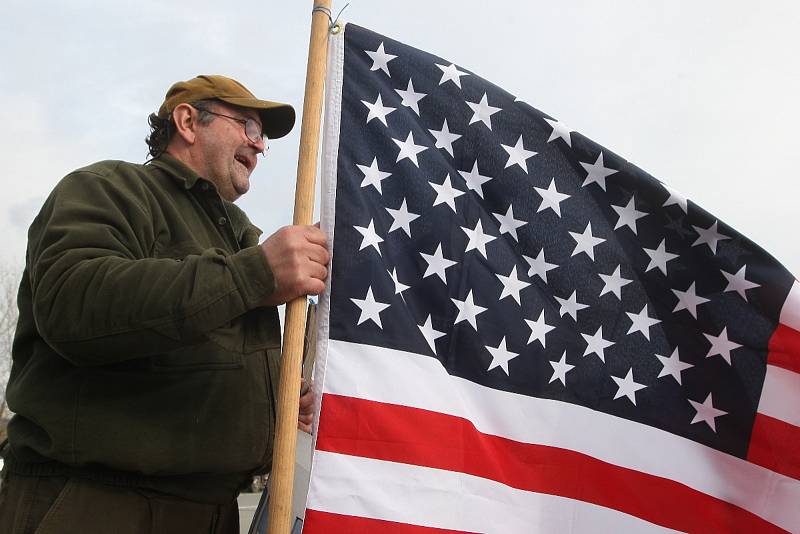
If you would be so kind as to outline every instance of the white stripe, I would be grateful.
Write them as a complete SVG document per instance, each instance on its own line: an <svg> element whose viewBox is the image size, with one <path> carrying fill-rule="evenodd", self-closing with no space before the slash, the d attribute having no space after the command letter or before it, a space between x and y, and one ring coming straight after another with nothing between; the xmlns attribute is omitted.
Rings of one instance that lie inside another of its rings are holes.
<svg viewBox="0 0 800 534"><path fill-rule="evenodd" d="M329 376L324 387L325 392L430 410L468 419L482 432L524 442L558 447L583 453L606 462L679 482L704 493L732 503L790 531L800 532L800 481L782 475L667 432L572 404L497 391L447 374L439 362L433 358L394 350L330 340L327 365Z"/></svg>
<svg viewBox="0 0 800 534"><path fill-rule="evenodd" d="M552 533L556 532L629 533L635 534L675 532L621 512L584 502L551 495L519 490L491 480L455 472L318 451L315 456L315 466L309 495L308 508L320 511L439 528L488 533Z"/></svg>
<svg viewBox="0 0 800 534"><path fill-rule="evenodd" d="M795 280L791 289L782 308L779 322L800 332L800 282Z"/></svg>
<svg viewBox="0 0 800 534"><path fill-rule="evenodd" d="M800 374L776 366L768 365L759 405L758 412L796 426L800 426Z"/></svg>

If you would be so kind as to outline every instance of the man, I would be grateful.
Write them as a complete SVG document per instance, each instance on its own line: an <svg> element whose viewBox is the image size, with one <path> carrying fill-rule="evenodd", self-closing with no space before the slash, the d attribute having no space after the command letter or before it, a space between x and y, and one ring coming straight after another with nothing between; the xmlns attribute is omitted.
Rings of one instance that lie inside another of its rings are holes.
<svg viewBox="0 0 800 534"><path fill-rule="evenodd" d="M9 425L0 502L0 533L238 533L237 492L256 474L268 471L271 461L280 348L278 304L323 290L329 258L324 234L315 226L286 226L259 244L259 231L232 202L248 191L250 177L268 138L285 136L294 125L294 111L289 105L261 100L236 81L220 76L202 76L171 86L158 113L151 115L148 143L153 159L144 165L105 160L69 174L55 188L29 230L27 263L19 293L20 318L13 349L13 366L7 392L10 407L16 414ZM307 428L311 417L311 396L302 396L300 426Z"/></svg>

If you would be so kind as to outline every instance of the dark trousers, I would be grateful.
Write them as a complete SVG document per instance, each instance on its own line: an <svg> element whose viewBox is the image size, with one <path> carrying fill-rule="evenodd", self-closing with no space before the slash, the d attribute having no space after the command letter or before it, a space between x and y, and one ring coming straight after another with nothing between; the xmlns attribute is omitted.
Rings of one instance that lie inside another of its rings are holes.
<svg viewBox="0 0 800 534"><path fill-rule="evenodd" d="M76 478L16 476L5 472L0 489L0 533L7 534L239 534L238 506L236 501L223 505L214 505L192 502L144 490L108 486Z"/></svg>

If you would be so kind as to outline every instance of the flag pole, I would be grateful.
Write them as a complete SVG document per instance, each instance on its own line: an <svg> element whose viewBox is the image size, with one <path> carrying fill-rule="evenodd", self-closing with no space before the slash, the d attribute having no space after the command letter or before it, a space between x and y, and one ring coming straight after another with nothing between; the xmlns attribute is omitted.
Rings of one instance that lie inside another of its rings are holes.
<svg viewBox="0 0 800 534"><path fill-rule="evenodd" d="M277 402L277 421L272 470L270 475L269 520L268 532L272 534L289 534L292 524L291 510L296 448L298 409L306 313L306 297L301 297L287 303L281 369ZM329 29L331 0L314 0L301 129L293 223L297 225L311 225L313 215L317 158Z"/></svg>

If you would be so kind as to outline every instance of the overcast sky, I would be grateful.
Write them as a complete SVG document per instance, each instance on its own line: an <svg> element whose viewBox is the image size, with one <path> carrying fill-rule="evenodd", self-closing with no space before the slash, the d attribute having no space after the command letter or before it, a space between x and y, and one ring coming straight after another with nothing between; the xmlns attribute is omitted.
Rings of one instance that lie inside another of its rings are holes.
<svg viewBox="0 0 800 534"><path fill-rule="evenodd" d="M507 0L443 2L416 0L395 1L353 1L341 17L447 59L498 85L665 181L764 247L796 274L800 274L800 251L793 231L799 193L797 172L800 81L800 2L688 1L523 2ZM26 229L54 184L69 171L101 159L145 160L146 116L158 108L170 83L204 73L221 73L239 79L260 97L286 101L301 109L312 2L297 0L278 2L241 0L224 8L222 2L172 0L165 2L146 0L112 2L5 0L0 8L0 142L4 164L0 202L0 261L23 263ZM291 221L299 130L274 143L254 174L252 191L239 203L268 234Z"/></svg>

